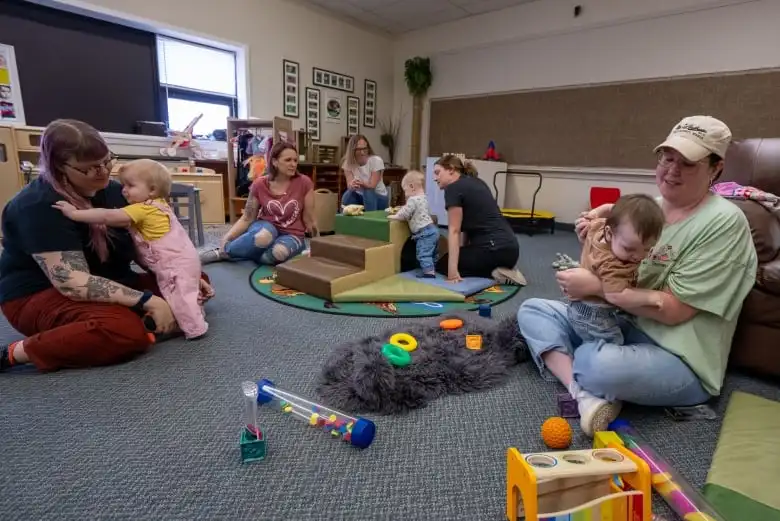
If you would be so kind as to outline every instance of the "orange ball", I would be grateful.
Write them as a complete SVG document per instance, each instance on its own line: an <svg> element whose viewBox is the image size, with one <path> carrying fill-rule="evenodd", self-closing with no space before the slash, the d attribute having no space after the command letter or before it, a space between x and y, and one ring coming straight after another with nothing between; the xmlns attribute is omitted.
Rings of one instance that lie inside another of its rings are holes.
<svg viewBox="0 0 780 521"><path fill-rule="evenodd" d="M542 424L541 431L541 435L542 439L547 446L553 449L565 449L570 446L572 439L572 430L568 422L563 417L550 417Z"/></svg>

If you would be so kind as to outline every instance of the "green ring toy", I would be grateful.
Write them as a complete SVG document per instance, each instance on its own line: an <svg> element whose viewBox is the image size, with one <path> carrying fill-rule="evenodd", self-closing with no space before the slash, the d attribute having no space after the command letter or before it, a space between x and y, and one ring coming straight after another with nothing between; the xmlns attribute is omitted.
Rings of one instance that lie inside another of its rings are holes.
<svg viewBox="0 0 780 521"><path fill-rule="evenodd" d="M384 344L381 350L382 355L393 365L397 367L403 367L411 363L411 354L395 344L389 344Z"/></svg>

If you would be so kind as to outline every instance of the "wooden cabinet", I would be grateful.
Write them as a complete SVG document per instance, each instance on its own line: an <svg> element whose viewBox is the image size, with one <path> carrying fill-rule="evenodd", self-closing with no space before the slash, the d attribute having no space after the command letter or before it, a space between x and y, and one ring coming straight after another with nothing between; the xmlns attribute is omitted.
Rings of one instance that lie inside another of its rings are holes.
<svg viewBox="0 0 780 521"><path fill-rule="evenodd" d="M225 224L225 211L223 195L223 191L222 176L217 174L174 174L174 182L181 183L191 184L200 189L201 213L204 224Z"/></svg>
<svg viewBox="0 0 780 521"><path fill-rule="evenodd" d="M7 127L0 127L0 215L5 205L23 186L18 157L15 147L13 132L11 128Z"/></svg>

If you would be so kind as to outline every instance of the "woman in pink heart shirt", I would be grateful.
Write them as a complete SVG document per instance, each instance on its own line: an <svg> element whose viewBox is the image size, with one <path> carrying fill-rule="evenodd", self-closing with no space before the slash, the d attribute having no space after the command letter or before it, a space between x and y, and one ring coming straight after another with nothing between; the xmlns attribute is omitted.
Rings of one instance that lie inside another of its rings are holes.
<svg viewBox="0 0 780 521"><path fill-rule="evenodd" d="M202 264L222 260L252 260L260 264L275 265L290 259L305 249L305 232L316 234L313 184L310 178L297 172L298 152L294 145L286 142L278 142L272 147L266 174L256 179L252 185L243 214L222 239L220 248L204 252L201 256Z"/></svg>

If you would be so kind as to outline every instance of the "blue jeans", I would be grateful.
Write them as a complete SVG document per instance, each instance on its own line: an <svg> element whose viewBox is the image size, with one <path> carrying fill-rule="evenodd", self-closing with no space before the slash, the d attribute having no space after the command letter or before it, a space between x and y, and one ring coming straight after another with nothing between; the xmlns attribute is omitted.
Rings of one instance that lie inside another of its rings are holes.
<svg viewBox="0 0 780 521"><path fill-rule="evenodd" d="M614 306L597 302L577 301L570 301L567 306L567 315L569 323L577 336L579 336L583 343L592 341L601 340L609 344L624 345L624 338L618 316L620 310Z"/></svg>
<svg viewBox="0 0 780 521"><path fill-rule="evenodd" d="M343 194L341 204L344 206L355 204L364 206L365 211L385 210L388 205L388 197L385 195L378 195L375 190L366 189L364 188L361 193L351 189L346 190Z"/></svg>
<svg viewBox="0 0 780 521"><path fill-rule="evenodd" d="M225 252L232 260L252 260L259 264L270 265L275 265L286 261L303 251L305 247L304 238L291 235L280 235L277 229L271 224L265 221L257 220L250 225L246 232L228 243L225 247Z"/></svg>
<svg viewBox="0 0 780 521"><path fill-rule="evenodd" d="M519 328L540 371L545 374L544 364L540 356L552 349L567 354L573 358L573 377L583 389L594 395L610 401L620 400L648 406L687 406L703 403L710 398L694 372L678 357L658 345L630 321L623 317L618 318L626 344L621 346L599 340L583 342L572 327L568 319L566 302L532 298L523 302L517 314Z"/></svg>
<svg viewBox="0 0 780 521"><path fill-rule="evenodd" d="M430 224L411 236L416 244L416 256L420 267L424 273L435 273L435 265L437 250L439 239L439 230L434 224Z"/></svg>

